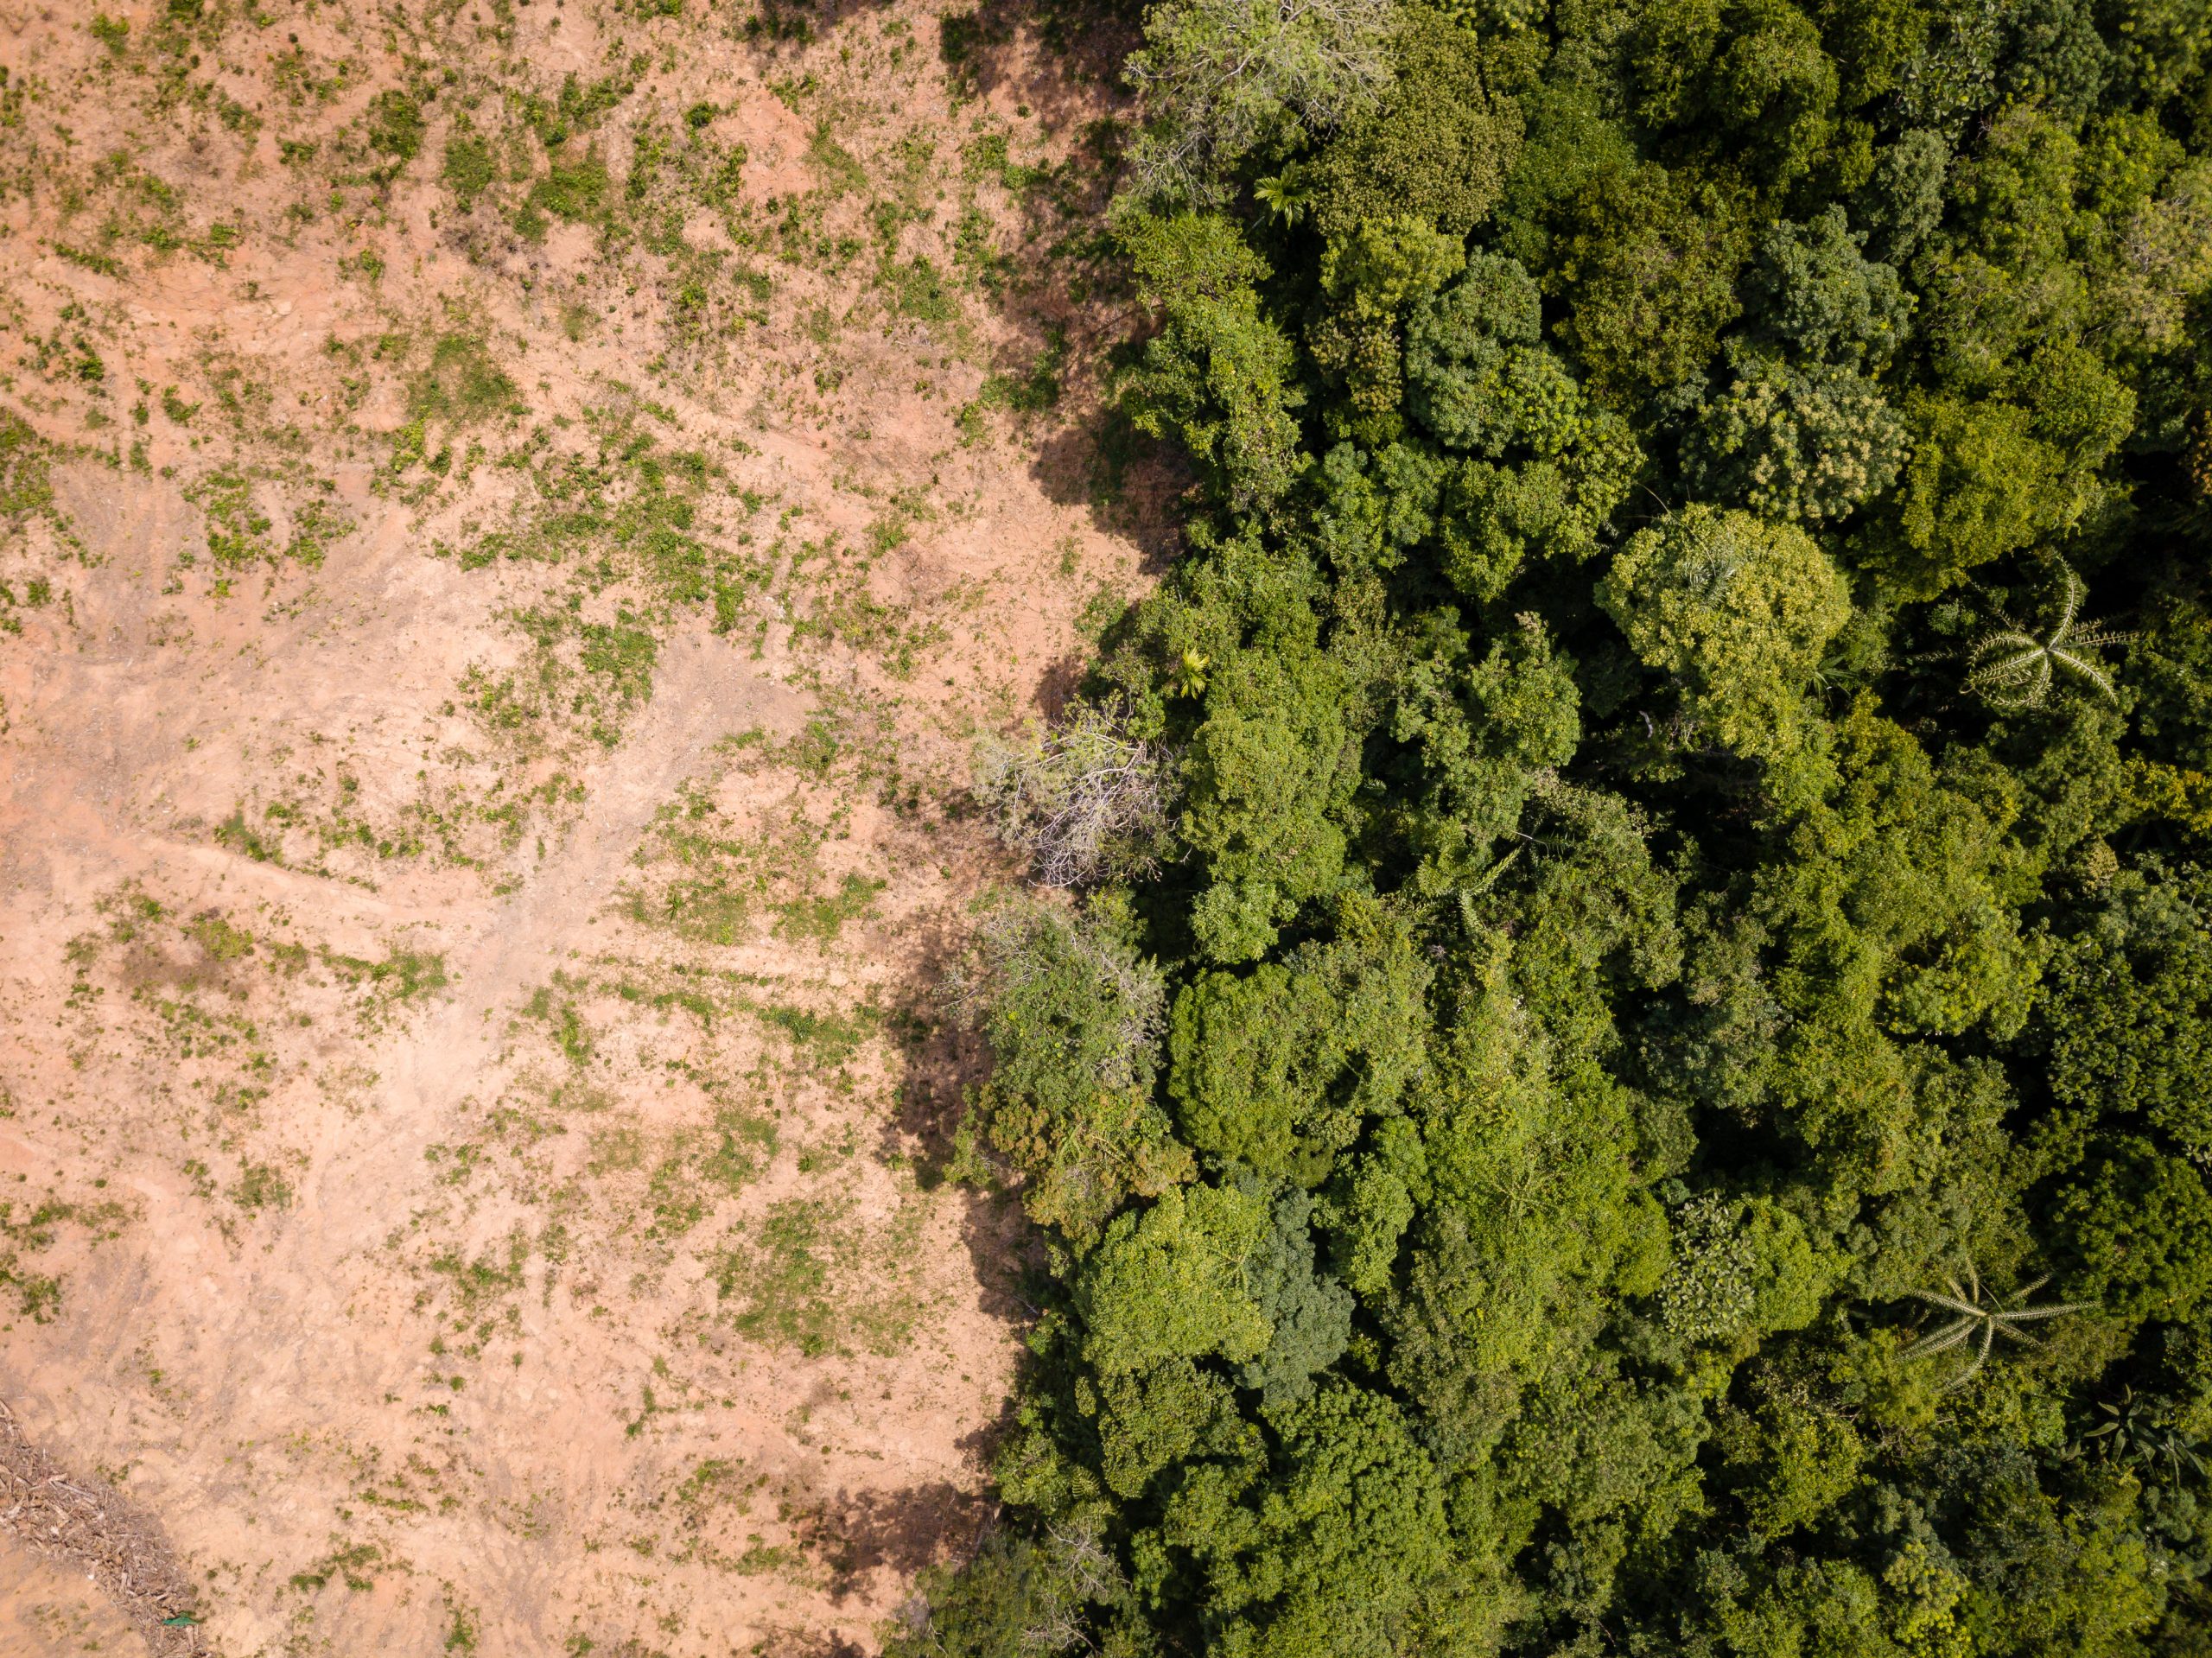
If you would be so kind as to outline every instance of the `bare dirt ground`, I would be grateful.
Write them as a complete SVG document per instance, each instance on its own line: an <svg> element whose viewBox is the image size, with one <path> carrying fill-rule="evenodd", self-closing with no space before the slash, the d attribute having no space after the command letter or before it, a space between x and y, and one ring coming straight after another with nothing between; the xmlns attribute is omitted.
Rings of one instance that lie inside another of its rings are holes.
<svg viewBox="0 0 2212 1658"><path fill-rule="evenodd" d="M1094 632L1147 578L1126 496L1079 438L1119 302L1095 287L1113 101L1086 67L1115 48L1024 21L901 3L839 16L677 0L70 3L0 10L0 1393L42 1467L81 1496L89 1543L39 1535L35 1504L0 1512L0 1649L60 1652L812 1654L871 1650L922 1567L972 1546L1020 1325L1019 1218L936 1175L969 1056L932 989L979 897L1011 873L960 807L972 739L1051 706ZM99 1512L128 1516L161 1603L101 1577Z"/></svg>

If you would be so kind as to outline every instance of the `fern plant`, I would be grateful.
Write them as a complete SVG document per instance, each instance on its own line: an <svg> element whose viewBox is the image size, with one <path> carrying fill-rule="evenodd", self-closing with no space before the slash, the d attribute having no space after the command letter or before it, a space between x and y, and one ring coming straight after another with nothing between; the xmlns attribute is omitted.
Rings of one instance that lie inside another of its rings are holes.
<svg viewBox="0 0 2212 1658"><path fill-rule="evenodd" d="M2071 567L2062 564L2066 589L2056 622L2046 637L2040 638L1999 613L2005 626L1977 640L1970 653L1967 684L1999 708L2031 708L2042 706L2058 675L2069 675L2091 686L2107 700L2117 703L2117 693L2109 677L2088 653L2099 646L2124 642L2130 635L2081 620L2080 611L2087 589Z"/></svg>
<svg viewBox="0 0 2212 1658"><path fill-rule="evenodd" d="M1952 1321L1908 1346L1901 1356L1909 1361L1926 1358L1971 1344L1974 1354L1967 1367L1945 1386L1947 1393L1962 1386L1986 1363L1999 1337L2032 1347L2039 1344L2020 1326L2085 1308L2088 1303L2052 1304L2037 1306L2025 1305L2028 1297L2048 1282L2047 1277L2036 1280L2012 1295L1995 1301L1985 1301L1976 1272L1968 1266L1963 1287L1955 1278L1945 1280L1945 1292L1912 1291L1913 1297L1955 1313Z"/></svg>

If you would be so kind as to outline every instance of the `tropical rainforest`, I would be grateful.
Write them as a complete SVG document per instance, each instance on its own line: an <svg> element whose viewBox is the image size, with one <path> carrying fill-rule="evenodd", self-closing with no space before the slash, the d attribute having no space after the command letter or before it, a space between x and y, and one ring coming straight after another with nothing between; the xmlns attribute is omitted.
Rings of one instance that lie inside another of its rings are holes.
<svg viewBox="0 0 2212 1658"><path fill-rule="evenodd" d="M1113 234L1150 323L1122 365L1109 436L1166 446L1189 481L1173 570L1113 627L1066 716L983 756L976 794L1035 874L986 917L955 1000L988 1046L955 1158L966 1177L1017 1192L1039 1231L1026 1375L995 1458L1003 1520L891 1637L896 1654L1316 1658L1595 1654L1783 1658L2212 1653L2212 8L2173 0L1158 0L1125 73L1141 98Z"/></svg>

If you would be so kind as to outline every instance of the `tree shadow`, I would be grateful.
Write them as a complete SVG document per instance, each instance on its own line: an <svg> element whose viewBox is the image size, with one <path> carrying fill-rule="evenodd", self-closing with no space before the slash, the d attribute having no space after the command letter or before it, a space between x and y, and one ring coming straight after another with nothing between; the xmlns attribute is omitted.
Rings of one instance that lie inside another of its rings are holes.
<svg viewBox="0 0 2212 1658"><path fill-rule="evenodd" d="M841 1492L820 1503L799 1521L799 1534L805 1547L828 1566L832 1599L842 1602L866 1591L870 1577L884 1569L908 1580L930 1566L967 1559L996 1505L979 1493L940 1481L890 1491Z"/></svg>
<svg viewBox="0 0 2212 1658"><path fill-rule="evenodd" d="M1077 416L1066 416L1036 443L1031 473L1046 495L1058 505L1088 505L1098 525L1135 546L1141 572L1154 578L1165 574L1182 550L1186 499L1193 480L1186 461L1170 446L1134 432L1122 417L1102 404Z"/></svg>
<svg viewBox="0 0 2212 1658"><path fill-rule="evenodd" d="M966 11L949 12L940 19L940 54L956 92L1026 105L1049 130L1059 130L1096 117L1102 101L1122 98L1122 66L1141 41L1141 7L1096 3L1094 0L984 0Z"/></svg>
<svg viewBox="0 0 2212 1658"><path fill-rule="evenodd" d="M1058 657L1047 665L1031 699L1032 704L1047 721L1057 721L1064 713L1067 704L1080 685L1089 668L1088 653L1070 653Z"/></svg>

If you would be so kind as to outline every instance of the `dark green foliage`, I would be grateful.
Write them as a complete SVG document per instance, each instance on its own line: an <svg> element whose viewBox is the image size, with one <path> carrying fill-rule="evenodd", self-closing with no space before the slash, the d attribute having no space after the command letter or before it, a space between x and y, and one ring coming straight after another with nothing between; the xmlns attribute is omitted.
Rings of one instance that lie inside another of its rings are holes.
<svg viewBox="0 0 2212 1658"><path fill-rule="evenodd" d="M2212 1614L2212 29L2202 1L1643 0L1632 5L1401 6L1374 94L1256 124L1224 93L1219 144L1171 201L1139 180L1118 224L1157 326L1123 384L1128 414L1192 463L1182 556L1109 638L1092 684L1179 772L1173 844L1076 919L1023 924L1034 974L983 998L997 1067L966 1132L1012 1169L1052 1238L1017 1416L997 1466L1012 1519L966 1576L938 1585L932 1651L1346 1658L2203 1658ZM1275 16L1185 3L1152 31L1230 21L1263 35ZM1323 35L1373 22L1357 8L1282 14ZM1183 86L1174 121L1213 119Z"/></svg>
<svg viewBox="0 0 2212 1658"><path fill-rule="evenodd" d="M1864 236L1852 232L1843 208L1832 204L1808 226L1778 225L1765 235L1746 283L1753 299L1754 325L1788 349L1828 363L1885 365L1906 338L1912 307L1894 268L1863 257Z"/></svg>
<svg viewBox="0 0 2212 1658"><path fill-rule="evenodd" d="M1575 195L1566 213L1553 283L1567 304L1560 328L1596 385L1616 399L1676 386L1697 373L1715 351L1719 331L1739 314L1735 279L1750 251L1747 209L1733 194L1649 162L1628 170L1604 175Z"/></svg>
<svg viewBox="0 0 2212 1658"><path fill-rule="evenodd" d="M1001 1533L991 1537L963 1571L932 1570L923 1577L927 1610L894 1627L884 1648L887 1658L1014 1658L1064 1651L1082 1643L1081 1618L1093 1607L1117 1605L1126 1598L1127 1591L1109 1556L1094 1535L1077 1533L1037 1542Z"/></svg>
<svg viewBox="0 0 2212 1658"><path fill-rule="evenodd" d="M1407 1649L1425 1598L1447 1566L1441 1483L1402 1410L1385 1396L1338 1382L1301 1402L1282 1405L1268 1413L1278 1444L1263 1462L1201 1465L1163 1506L1159 1527L1139 1547L1166 1567L1185 1554L1200 1584L1202 1616L1225 1650L1278 1658L1375 1658Z"/></svg>
<svg viewBox="0 0 2212 1658"><path fill-rule="evenodd" d="M1313 1375L1334 1364L1344 1354L1350 1342L1353 1299L1342 1285L1315 1270L1315 1253L1310 1226L1313 1204L1309 1194L1293 1187L1275 1198L1272 1210L1272 1229L1246 1267L1248 1281L1255 1302L1274 1331L1267 1350L1243 1367L1238 1379L1243 1386L1258 1390L1267 1405L1301 1400L1312 1394Z"/></svg>

